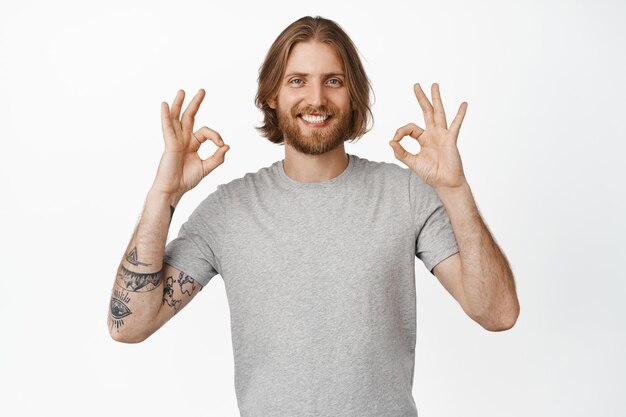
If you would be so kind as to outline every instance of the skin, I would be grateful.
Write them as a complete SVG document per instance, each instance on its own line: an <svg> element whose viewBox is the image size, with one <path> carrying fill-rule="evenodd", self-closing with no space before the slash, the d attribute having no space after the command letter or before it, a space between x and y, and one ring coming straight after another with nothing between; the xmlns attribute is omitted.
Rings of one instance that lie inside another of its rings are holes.
<svg viewBox="0 0 626 417"><path fill-rule="evenodd" d="M301 137L285 136L285 152L284 165L285 173L292 179L302 182L320 182L334 178L346 169L348 160L344 145L345 135L333 136L331 132L338 126L349 122L346 115L343 121L337 114L350 115L351 109L348 89L345 82L343 62L332 46L315 41L297 43L292 49L288 59L284 77L277 97L268 101L268 105L282 114L287 114L287 118L300 129ZM320 113L319 109L325 107L334 109L333 115L324 126L313 126L308 124L300 117L294 117L288 112L295 108L311 108L313 112ZM292 145L295 140L305 144L313 142L312 148L319 146L319 141L326 142L327 152L320 154L313 154L302 152Z"/></svg>
<svg viewBox="0 0 626 417"><path fill-rule="evenodd" d="M160 162L152 189L156 193L172 197L172 204L174 208L184 193L192 189L208 174L224 162L225 153L231 148L225 144L218 132L204 126L194 132L193 127L196 115L205 96L205 90L201 88L188 106L181 117L180 113L185 94L183 90L179 91L172 105L171 111L166 101L161 104L161 113L162 127L165 149ZM210 139L217 147L214 154L204 160L200 158L198 151L201 145Z"/></svg>

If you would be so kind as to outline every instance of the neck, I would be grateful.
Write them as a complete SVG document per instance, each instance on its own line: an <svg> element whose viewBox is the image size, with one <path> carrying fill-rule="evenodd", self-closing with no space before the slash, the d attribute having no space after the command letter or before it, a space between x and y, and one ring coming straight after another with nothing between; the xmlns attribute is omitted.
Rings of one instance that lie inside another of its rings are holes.
<svg viewBox="0 0 626 417"><path fill-rule="evenodd" d="M344 145L342 142L341 145L331 151L318 155L312 155L300 153L291 146L285 143L285 156L283 164L284 170L287 176L296 181L301 182L323 182L334 178L340 175L348 166L348 156L345 151Z"/></svg>

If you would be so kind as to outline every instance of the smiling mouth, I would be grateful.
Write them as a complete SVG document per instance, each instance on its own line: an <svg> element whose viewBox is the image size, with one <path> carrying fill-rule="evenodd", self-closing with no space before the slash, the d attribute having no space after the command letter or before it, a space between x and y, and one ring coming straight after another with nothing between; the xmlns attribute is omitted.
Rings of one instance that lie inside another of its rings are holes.
<svg viewBox="0 0 626 417"><path fill-rule="evenodd" d="M312 115L308 114L306 115L298 115L302 120L306 122L307 125L321 126L326 124L326 122L333 116L327 115L324 116L320 115Z"/></svg>

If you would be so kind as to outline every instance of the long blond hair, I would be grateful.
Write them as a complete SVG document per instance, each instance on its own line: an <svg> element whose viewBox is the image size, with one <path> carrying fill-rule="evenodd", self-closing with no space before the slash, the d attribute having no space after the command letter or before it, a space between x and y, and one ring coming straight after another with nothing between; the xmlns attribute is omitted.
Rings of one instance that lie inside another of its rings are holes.
<svg viewBox="0 0 626 417"><path fill-rule="evenodd" d="M307 16L299 19L285 28L272 44L259 71L258 88L254 103L264 114L264 122L262 126L256 128L265 137L274 143L283 143L283 134L278 125L278 116L276 111L269 106L268 100L276 98L291 50L296 43L314 40L328 44L335 48L343 62L352 112L352 121L349 133L346 140L350 139L355 141L372 128L367 126L371 119L373 126L373 116L371 111L370 90L374 94L370 82L366 74L355 46L352 41L342 28L333 21L319 16L313 17Z"/></svg>

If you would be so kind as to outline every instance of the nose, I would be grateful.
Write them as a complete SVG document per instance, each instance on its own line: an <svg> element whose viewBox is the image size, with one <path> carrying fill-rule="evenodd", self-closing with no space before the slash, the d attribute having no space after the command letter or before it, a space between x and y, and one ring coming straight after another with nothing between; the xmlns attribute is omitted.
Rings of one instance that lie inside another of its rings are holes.
<svg viewBox="0 0 626 417"><path fill-rule="evenodd" d="M326 104L326 94L324 90L324 85L318 82L314 82L309 85L309 89L307 96L307 100L309 105L314 107L318 107Z"/></svg>

